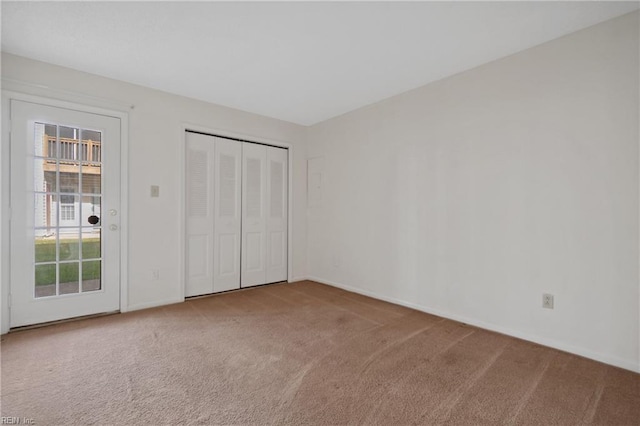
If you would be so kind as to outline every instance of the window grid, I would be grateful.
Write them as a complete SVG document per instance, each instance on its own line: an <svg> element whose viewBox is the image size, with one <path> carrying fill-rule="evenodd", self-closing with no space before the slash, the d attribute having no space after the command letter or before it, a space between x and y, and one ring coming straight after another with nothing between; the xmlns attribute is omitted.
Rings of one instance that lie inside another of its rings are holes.
<svg viewBox="0 0 640 426"><path fill-rule="evenodd" d="M87 193L83 192L83 162L78 163L78 192L73 191L73 194L66 193L62 194L60 186L60 165L69 161L67 160L93 162L84 165L86 167L101 167L101 141L83 141L82 136L83 129L78 129L78 139L60 138L60 126L56 125L56 137L45 135L46 141L42 141L45 157L34 156L34 160L43 159L48 163L55 166L55 191L48 191L44 193L58 199L59 204L59 217L55 222L55 261L47 261L39 262L34 260L35 266L55 265L55 294L47 297L58 296L62 294L60 288L60 265L78 264L78 291L69 294L78 294L83 293L83 262L88 261L96 261L101 262L101 252L98 258L91 257L87 259L83 259L83 229L89 228L80 223L73 226L64 226L60 225L60 220L76 220L76 210L79 210L79 218L82 219L82 205L84 196L90 196L94 200L100 200L102 194ZM60 260L61 247L60 236L60 229L78 229L78 259L70 260ZM34 226L34 229L50 229L45 227ZM100 230L100 226L91 226L90 228ZM39 191L33 191L34 195L43 194ZM77 209L75 205L76 199L79 205ZM34 293L34 297L40 298Z"/></svg>

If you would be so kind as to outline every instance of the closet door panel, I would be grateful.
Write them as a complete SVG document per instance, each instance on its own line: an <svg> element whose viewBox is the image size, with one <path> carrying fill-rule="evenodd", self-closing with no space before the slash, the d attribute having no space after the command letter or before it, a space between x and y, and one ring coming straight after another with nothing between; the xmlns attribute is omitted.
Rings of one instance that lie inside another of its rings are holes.
<svg viewBox="0 0 640 426"><path fill-rule="evenodd" d="M247 143L242 143L243 159L242 194L242 263L241 286L247 287L266 283L266 254L267 250L266 229L266 193L267 187L265 178L267 151L265 146Z"/></svg>
<svg viewBox="0 0 640 426"><path fill-rule="evenodd" d="M240 288L240 278L241 202L241 174L242 146L239 142L221 138L215 138L215 194L214 260L214 292L219 292Z"/></svg>
<svg viewBox="0 0 640 426"><path fill-rule="evenodd" d="M267 171L266 176L268 181L267 190L268 207L267 212L267 261L266 282L270 283L287 280L287 246L288 240L287 236L288 214L288 150L279 148L267 147Z"/></svg>
<svg viewBox="0 0 640 426"><path fill-rule="evenodd" d="M186 249L187 266L186 274L185 297L213 293L213 244L214 203L213 199L214 177L214 137L192 133L186 132L186 230L187 234Z"/></svg>

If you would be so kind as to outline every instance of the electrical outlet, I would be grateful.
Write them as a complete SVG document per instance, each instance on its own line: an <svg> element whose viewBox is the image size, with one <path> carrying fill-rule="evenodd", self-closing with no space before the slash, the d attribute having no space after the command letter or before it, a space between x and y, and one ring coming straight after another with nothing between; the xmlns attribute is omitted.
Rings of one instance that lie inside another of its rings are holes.
<svg viewBox="0 0 640 426"><path fill-rule="evenodd" d="M155 269L151 271L151 279L154 280L159 280L159 270Z"/></svg>
<svg viewBox="0 0 640 426"><path fill-rule="evenodd" d="M542 307L548 309L554 309L554 296L551 294L543 294L542 301Z"/></svg>

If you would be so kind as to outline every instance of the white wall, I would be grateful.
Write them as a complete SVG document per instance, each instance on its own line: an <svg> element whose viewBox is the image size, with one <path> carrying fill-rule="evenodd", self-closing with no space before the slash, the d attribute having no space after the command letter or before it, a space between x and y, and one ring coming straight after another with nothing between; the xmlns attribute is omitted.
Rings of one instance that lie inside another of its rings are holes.
<svg viewBox="0 0 640 426"><path fill-rule="evenodd" d="M308 158L322 158L322 205L308 208L308 270L311 278L552 346L639 371L639 151L638 12L596 26L310 127L308 138ZM555 310L541 309L542 293L555 294Z"/></svg>
<svg viewBox="0 0 640 426"><path fill-rule="evenodd" d="M129 163L129 279L128 310L178 301L182 298L181 281L181 266L183 255L181 248L182 149L182 126L187 122L199 128L219 129L255 140L272 140L292 144L293 164L293 275L290 280L306 276L306 161L305 128L297 125L174 95L16 56L2 53L2 88L99 107L125 109L129 114ZM8 140L6 126L3 132L2 203L6 206L8 195ZM3 213L2 246L2 279L4 296L8 285L6 215ZM160 198L150 198L151 184L160 186ZM160 273L159 281L151 281L151 269L158 269ZM7 311L3 309L3 328L8 323ZM3 120L8 114L7 104L3 104Z"/></svg>
<svg viewBox="0 0 640 426"><path fill-rule="evenodd" d="M2 53L2 86L6 89L96 106L129 110L129 309L181 300L180 265L181 127L185 123L294 144L293 279L306 276L539 342L638 371L640 335L638 257L639 186L638 145L638 16L636 12L308 128ZM313 166L322 168L322 201L306 211L306 158L322 158ZM2 166L2 207L8 198L7 109L3 103ZM2 214L2 269L3 297L8 286L6 211ZM555 293L556 308L552 311L540 308L542 292ZM161 185L161 198L149 198L150 184ZM160 281L152 281L150 270L160 269ZM2 325L7 327L7 311L2 309Z"/></svg>

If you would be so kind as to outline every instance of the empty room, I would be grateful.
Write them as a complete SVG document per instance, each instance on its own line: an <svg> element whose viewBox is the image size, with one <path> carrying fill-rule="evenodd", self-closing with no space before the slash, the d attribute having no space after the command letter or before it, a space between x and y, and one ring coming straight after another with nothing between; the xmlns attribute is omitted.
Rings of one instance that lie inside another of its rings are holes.
<svg viewBox="0 0 640 426"><path fill-rule="evenodd" d="M184 2L156 1L127 2L1 1L0 298L0 423L27 425L442 425L640 425L640 1Z"/></svg>

